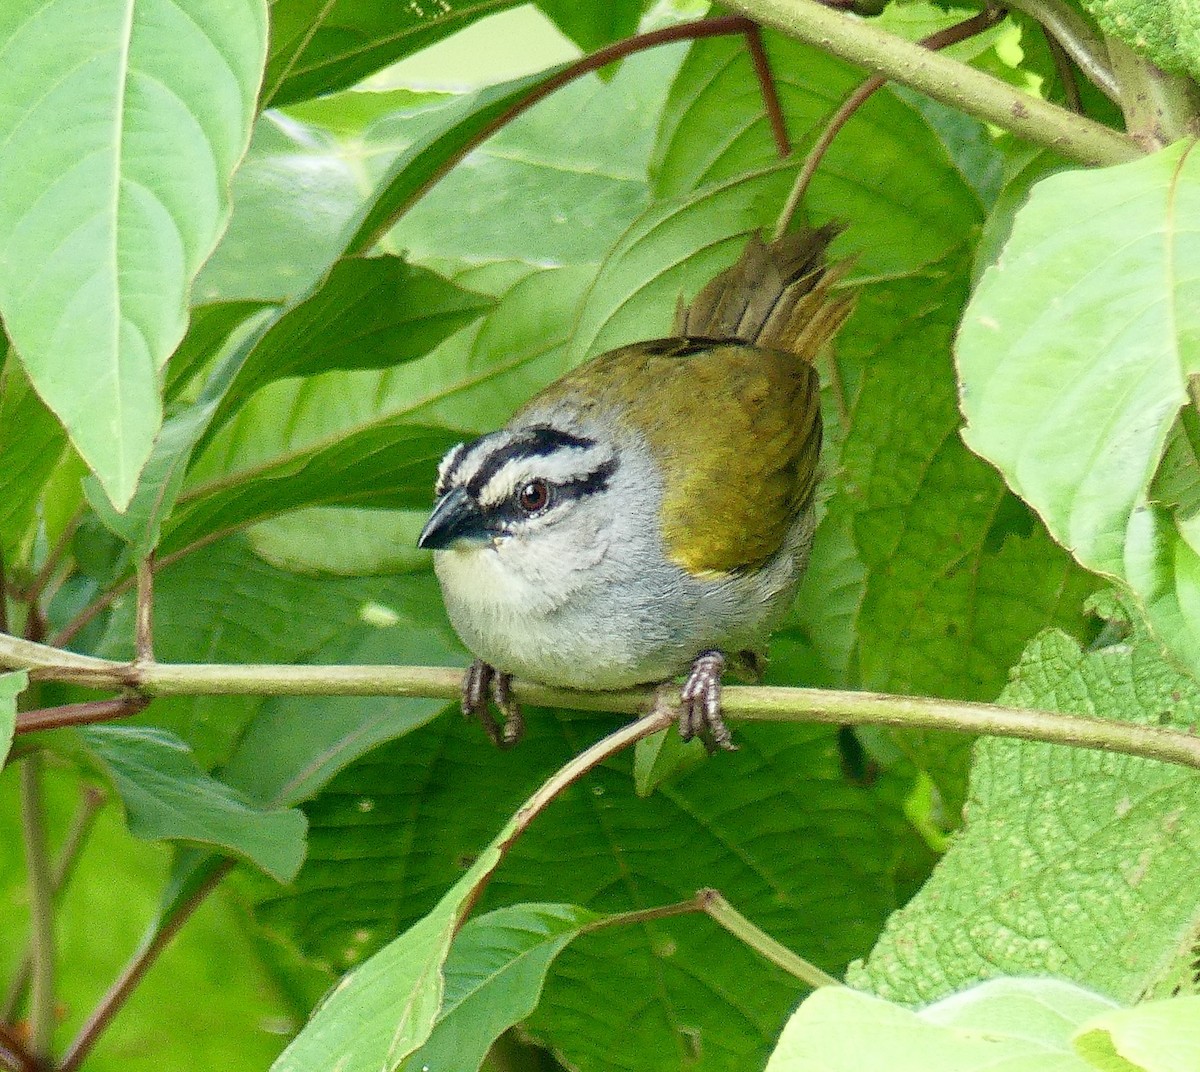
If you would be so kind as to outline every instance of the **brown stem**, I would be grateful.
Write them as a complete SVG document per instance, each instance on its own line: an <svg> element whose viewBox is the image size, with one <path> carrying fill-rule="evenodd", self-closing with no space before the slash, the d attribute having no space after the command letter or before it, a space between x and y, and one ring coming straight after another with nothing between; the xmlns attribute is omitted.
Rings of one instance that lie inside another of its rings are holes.
<svg viewBox="0 0 1200 1072"><path fill-rule="evenodd" d="M40 1064L26 1048L22 1041L8 1023L0 1020L0 1065L15 1072L40 1072Z"/></svg>
<svg viewBox="0 0 1200 1072"><path fill-rule="evenodd" d="M835 112L807 155L776 225L775 237L779 238L786 232L806 194L816 172L837 135L855 113L888 80L879 75L873 75L856 88ZM968 39L992 27L1006 16L1001 8L988 7L972 17L929 35L917 43L933 52Z"/></svg>
<svg viewBox="0 0 1200 1072"><path fill-rule="evenodd" d="M29 1016L30 1029L28 1050L38 1062L49 1059L54 1023L54 985L55 959L52 904L53 894L47 850L42 776L42 754L35 753L26 757L20 765L21 819L26 860L30 909L32 970Z"/></svg>
<svg viewBox="0 0 1200 1072"><path fill-rule="evenodd" d="M84 786L80 803L58 859L52 878L52 895L57 899L69 882L76 863L93 825L95 819L107 798L104 792L93 786ZM0 1010L0 1024L12 1020L28 986L32 967L32 951L27 951L15 973L3 1006Z"/></svg>
<svg viewBox="0 0 1200 1072"><path fill-rule="evenodd" d="M227 860L220 863L195 891L152 933L105 995L70 1046L59 1067L58 1072L75 1072L93 1048L99 1037L167 945L233 866L233 861Z"/></svg>
<svg viewBox="0 0 1200 1072"><path fill-rule="evenodd" d="M748 33L758 25L745 16L727 15L665 27L629 37L593 52L546 79L481 130L435 170L425 182L411 193L403 205L367 232L355 235L345 252L347 256L361 254L373 247L394 226L398 219L459 163L465 157L499 130L545 98L578 78L636 53L677 41Z"/></svg>
<svg viewBox="0 0 1200 1072"><path fill-rule="evenodd" d="M71 726L82 726L121 719L140 712L150 703L150 698L136 695L106 700L75 703L17 713L14 735L56 729Z"/></svg>
<svg viewBox="0 0 1200 1072"><path fill-rule="evenodd" d="M776 85L764 47L761 28L758 24L751 22L745 33L747 45L759 84L769 122L779 155L784 158L791 156L792 148Z"/></svg>
<svg viewBox="0 0 1200 1072"><path fill-rule="evenodd" d="M1060 42L1046 27L1042 25L1042 32L1062 86L1068 107L1076 113L1084 114L1079 87L1075 77L1075 71L1068 54Z"/></svg>
<svg viewBox="0 0 1200 1072"><path fill-rule="evenodd" d="M152 551L148 556L138 561L136 569L137 597L135 623L135 647L136 657L139 662L154 662L153 641L153 583L154 557Z"/></svg>
<svg viewBox="0 0 1200 1072"><path fill-rule="evenodd" d="M23 601L33 604L37 603L57 570L70 547L75 533L84 515L83 508L80 508L68 523L56 544L51 550L42 567L22 595Z"/></svg>

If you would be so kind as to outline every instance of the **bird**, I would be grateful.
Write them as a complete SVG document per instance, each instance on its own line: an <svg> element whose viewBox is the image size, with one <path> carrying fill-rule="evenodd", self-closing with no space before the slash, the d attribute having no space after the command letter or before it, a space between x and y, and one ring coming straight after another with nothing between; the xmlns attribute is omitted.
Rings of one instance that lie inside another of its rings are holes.
<svg viewBox="0 0 1200 1072"><path fill-rule="evenodd" d="M438 466L434 506L417 544L431 551L450 622L475 659L463 678L462 713L478 718L495 744L505 748L519 741L525 722L511 691L514 676L555 687L601 691L684 680L679 692L679 734L702 739L710 750L737 748L721 714L721 680L727 668L755 680L764 670L766 640L791 607L812 546L822 431L819 377L812 362L848 318L854 298L839 284L847 265L827 263L827 247L841 227L804 228L769 242L752 233L738 260L703 287L690 304L678 303L672 335L612 349L581 364L534 395L502 428L450 448ZM489 694L504 722L492 715Z"/></svg>

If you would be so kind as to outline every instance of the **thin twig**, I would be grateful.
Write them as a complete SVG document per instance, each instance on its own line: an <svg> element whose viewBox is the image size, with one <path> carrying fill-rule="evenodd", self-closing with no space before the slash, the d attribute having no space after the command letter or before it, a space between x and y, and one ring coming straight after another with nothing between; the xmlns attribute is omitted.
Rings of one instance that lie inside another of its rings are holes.
<svg viewBox="0 0 1200 1072"><path fill-rule="evenodd" d="M107 700L82 702L19 712L16 719L15 734L20 734L43 731L72 726L85 726L129 717L145 709L151 701L148 697L132 695Z"/></svg>
<svg viewBox="0 0 1200 1072"><path fill-rule="evenodd" d="M785 234L808 189L817 170L836 137L856 111L877 91L886 84L886 78L874 74L855 89L835 112L807 155L781 212L775 230L776 240ZM922 47L936 51L968 39L992 27L1004 18L1004 11L989 6L977 14L925 37L919 43Z"/></svg>
<svg viewBox="0 0 1200 1072"><path fill-rule="evenodd" d="M30 584L21 594L23 601L33 604L37 603L59 567L71 544L85 511L82 505L67 524L55 545L51 550L41 568Z"/></svg>
<svg viewBox="0 0 1200 1072"><path fill-rule="evenodd" d="M0 1065L14 1072L39 1072L39 1062L29 1053L21 1039L17 1036L6 1022L0 1019Z"/></svg>
<svg viewBox="0 0 1200 1072"><path fill-rule="evenodd" d="M731 0L730 5L754 20L913 89L969 115L994 124L1034 144L1044 146L1084 165L1116 164L1140 158L1142 151L1134 140L1102 124L1024 92L987 73L933 52L862 20L829 9L814 0Z"/></svg>
<svg viewBox="0 0 1200 1072"><path fill-rule="evenodd" d="M1062 86L1067 105L1073 111L1080 114L1084 113L1079 87L1075 77L1075 71L1069 55L1054 35L1042 25L1042 32Z"/></svg>
<svg viewBox="0 0 1200 1072"><path fill-rule="evenodd" d="M29 1051L37 1061L49 1060L54 1026L54 984L55 958L53 924L53 892L46 839L42 759L41 753L36 752L25 757L20 766L21 818L27 870L31 936L30 947L32 961L29 1018Z"/></svg>
<svg viewBox="0 0 1200 1072"><path fill-rule="evenodd" d="M780 158L791 156L792 148L774 78L764 46L761 29L756 23L752 23L745 31L745 38L763 99L768 119Z"/></svg>
<svg viewBox="0 0 1200 1072"><path fill-rule="evenodd" d="M102 999L70 1046L59 1067L58 1072L76 1072L111 1020L125 1003L143 977L176 934L221 881L233 866L232 859L221 862L187 899L177 906L174 912L156 927Z"/></svg>
<svg viewBox="0 0 1200 1072"><path fill-rule="evenodd" d="M487 124L441 165L399 205L383 219L364 224L351 240L346 250L346 256L361 254L375 246L403 215L466 156L502 128L539 102L574 80L633 54L673 42L749 33L756 25L753 20L737 15L727 15L665 27L629 37L602 48L569 65L536 86L524 97Z"/></svg>
<svg viewBox="0 0 1200 1072"><path fill-rule="evenodd" d="M866 692L766 686L733 686L723 689L722 710L728 717L752 720L857 725L870 724L1012 737L1138 756L1200 769L1200 736L1159 727L1091 717L957 701ZM31 680L55 680L101 689L129 688L145 696L194 695L249 695L394 696L458 700L464 671L452 668L379 665L175 664L159 663L143 666L80 655L0 634L0 667L29 670ZM512 686L515 700L533 705L636 714L652 708L657 691L647 688L608 692L577 691L518 681Z"/></svg>
<svg viewBox="0 0 1200 1072"><path fill-rule="evenodd" d="M145 663L154 662L153 628L153 583L154 557L152 553L139 560L136 567L137 597L135 620L135 650L137 661Z"/></svg>
<svg viewBox="0 0 1200 1072"><path fill-rule="evenodd" d="M81 795L81 800L56 863L52 880L53 896L56 902L68 884L82 849L93 826L95 819L107 798L103 791L93 786L84 786ZM15 973L0 1013L0 1023L13 1020L28 985L32 968L32 950L27 950Z"/></svg>
<svg viewBox="0 0 1200 1072"><path fill-rule="evenodd" d="M1036 21L1051 38L1064 49L1087 78L1115 103L1120 103L1121 94L1104 39L1083 14L1064 0L1005 0L1006 5Z"/></svg>
<svg viewBox="0 0 1200 1072"><path fill-rule="evenodd" d="M717 923L766 959L813 988L841 985L839 981L787 948L760 928L739 912L716 889L706 888L698 892L697 896L702 902L704 911Z"/></svg>

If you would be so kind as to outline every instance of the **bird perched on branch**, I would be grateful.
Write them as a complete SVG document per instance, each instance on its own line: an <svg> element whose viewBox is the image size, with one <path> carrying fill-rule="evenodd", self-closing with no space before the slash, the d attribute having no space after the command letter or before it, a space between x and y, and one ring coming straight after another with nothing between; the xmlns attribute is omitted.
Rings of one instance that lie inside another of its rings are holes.
<svg viewBox="0 0 1200 1072"><path fill-rule="evenodd" d="M678 310L673 336L637 343L597 356L543 389L500 430L452 448L441 462L435 492L438 499L418 544L435 551L434 565L453 627L476 658L464 681L463 710L480 718L497 745L515 744L524 723L509 690L513 675L554 686L609 691L686 675L679 728L685 740L699 732L711 746L734 747L720 712L721 677L727 665L757 677L768 635L788 611L809 555L821 434L818 376L811 362L847 318L852 300L833 289L840 270L826 268L824 256L835 227L791 234L768 245L754 235L739 260ZM489 710L489 692L505 721L501 725Z"/></svg>

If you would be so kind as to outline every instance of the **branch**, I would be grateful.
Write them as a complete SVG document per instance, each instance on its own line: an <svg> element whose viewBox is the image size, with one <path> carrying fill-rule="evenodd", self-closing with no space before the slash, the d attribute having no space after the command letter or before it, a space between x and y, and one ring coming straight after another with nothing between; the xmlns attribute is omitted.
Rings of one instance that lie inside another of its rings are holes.
<svg viewBox="0 0 1200 1072"><path fill-rule="evenodd" d="M1018 738L1133 755L1200 769L1200 737L1189 733L1098 718L984 704L866 692L768 686L733 686L723 689L722 706L725 716L753 721L785 721L847 725L873 724ZM455 668L381 665L169 664L135 665L80 655L0 634L0 667L29 670L32 679L61 681L100 689L131 688L144 696L199 695L250 695L393 696L458 700L464 671ZM575 691L520 681L512 686L515 700L532 705L638 714L653 708L656 690L647 688L608 692Z"/></svg>
<svg viewBox="0 0 1200 1072"><path fill-rule="evenodd" d="M1086 165L1118 164L1142 155L1137 143L1110 128L1040 99L1026 94L992 76L879 29L859 19L833 11L812 0L732 0L730 5L757 21L804 42L923 93L936 100Z"/></svg>
<svg viewBox="0 0 1200 1072"><path fill-rule="evenodd" d="M47 852L42 777L42 755L35 753L22 760L20 774L22 827L28 877L31 935L31 994L29 1012L30 1032L28 1048L37 1061L48 1061L54 1026L54 976L53 889Z"/></svg>
<svg viewBox="0 0 1200 1072"><path fill-rule="evenodd" d="M1129 136L1150 153L1182 138L1195 135L1198 109L1197 88L1188 77L1165 73L1150 60L1116 38L1108 38L1108 47L1117 81L1121 89L1120 102Z"/></svg>
<svg viewBox="0 0 1200 1072"><path fill-rule="evenodd" d="M1039 23L1049 37L1056 41L1097 88L1116 103L1120 103L1120 90L1109 61L1109 54L1103 38L1084 16L1062 0L1005 0L1008 7L1025 15Z"/></svg>
<svg viewBox="0 0 1200 1072"><path fill-rule="evenodd" d="M172 939L233 866L233 860L225 860L215 867L208 876L150 935L100 1002L69 1048L57 1072L76 1072L111 1020L124 1004L143 977Z"/></svg>

